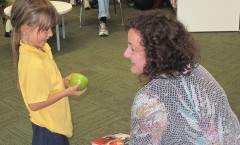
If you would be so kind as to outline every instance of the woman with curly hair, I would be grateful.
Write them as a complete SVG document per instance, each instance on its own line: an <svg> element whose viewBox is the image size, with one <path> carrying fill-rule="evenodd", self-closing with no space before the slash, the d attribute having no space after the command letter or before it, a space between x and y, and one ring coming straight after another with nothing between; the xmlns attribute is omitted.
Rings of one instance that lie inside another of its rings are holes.
<svg viewBox="0 0 240 145"><path fill-rule="evenodd" d="M138 92L133 103L131 113L131 122L130 145L160 145L185 144L189 145L194 144L200 145L201 144L208 145L213 144L236 145L240 144L240 129L239 120L232 110L228 102L227 97L223 89L213 77L198 61L200 57L198 48L191 34L185 29L184 25L177 20L175 16L160 10L148 10L150 11L138 12L128 19L127 27L128 31L128 46L124 53L124 57L130 60L131 64L131 72L147 82Z"/></svg>

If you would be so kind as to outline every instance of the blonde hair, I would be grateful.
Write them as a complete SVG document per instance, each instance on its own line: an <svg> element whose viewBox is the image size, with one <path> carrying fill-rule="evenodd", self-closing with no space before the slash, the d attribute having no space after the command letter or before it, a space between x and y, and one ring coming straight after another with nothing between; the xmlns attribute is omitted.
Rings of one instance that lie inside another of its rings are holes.
<svg viewBox="0 0 240 145"><path fill-rule="evenodd" d="M41 31L48 30L48 29L53 27L54 26L58 23L58 19L59 17L57 12L55 8L50 2L49 0L16 0L13 5L12 7L11 14L11 23L13 27L12 44L12 49L15 67L18 69L19 53L20 40L22 39L21 26L25 24L33 28L39 27L39 32Z"/></svg>

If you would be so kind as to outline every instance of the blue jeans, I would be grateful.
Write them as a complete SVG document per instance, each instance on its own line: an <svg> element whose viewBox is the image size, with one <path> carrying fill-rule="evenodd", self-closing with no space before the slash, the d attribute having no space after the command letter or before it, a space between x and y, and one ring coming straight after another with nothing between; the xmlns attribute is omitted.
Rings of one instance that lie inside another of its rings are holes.
<svg viewBox="0 0 240 145"><path fill-rule="evenodd" d="M103 17L105 17L110 18L109 9L109 0L98 0L99 13L98 18Z"/></svg>
<svg viewBox="0 0 240 145"><path fill-rule="evenodd" d="M33 123L32 122L33 136L32 141L32 145L69 145L69 142L68 137L64 136L64 135L52 132L47 129L43 127L41 127Z"/></svg>

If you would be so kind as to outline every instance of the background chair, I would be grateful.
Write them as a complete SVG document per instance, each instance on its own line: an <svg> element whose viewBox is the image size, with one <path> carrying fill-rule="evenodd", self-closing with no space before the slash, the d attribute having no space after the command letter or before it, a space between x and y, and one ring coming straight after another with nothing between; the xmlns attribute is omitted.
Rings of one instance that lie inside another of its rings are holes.
<svg viewBox="0 0 240 145"><path fill-rule="evenodd" d="M122 25L124 25L123 19L122 12L121 0L113 0L114 6L114 11L116 16L116 3L119 3L120 11ZM80 9L80 28L82 25L82 20L83 6L83 0L79 1L81 2Z"/></svg>

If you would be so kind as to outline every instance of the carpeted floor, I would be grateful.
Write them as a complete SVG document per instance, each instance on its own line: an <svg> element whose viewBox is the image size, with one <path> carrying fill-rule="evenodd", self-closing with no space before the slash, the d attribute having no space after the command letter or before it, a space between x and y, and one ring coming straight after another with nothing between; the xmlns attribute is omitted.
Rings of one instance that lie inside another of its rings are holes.
<svg viewBox="0 0 240 145"><path fill-rule="evenodd" d="M110 33L110 37L98 37L98 22L97 18L98 10L94 9L83 12L83 22L85 26L79 27L79 6L73 7L73 10L65 15L66 40L61 38L61 51L58 52L56 46L56 39L54 35L49 41L52 48L54 57L63 76L73 72L81 72L89 78L89 85L88 90L82 97L70 99L74 129L74 135L70 139L71 145L89 145L92 139L112 133L120 132L129 133L130 125L130 110L133 99L137 91L142 85L138 78L130 73L130 62L123 58L123 53L127 45L127 34L121 23L119 8L117 8L117 15L114 15L113 6L111 2L111 18L107 23ZM32 132L28 114L25 107L21 96L16 86L16 77L13 69L10 38L4 37L3 25L1 23L0 44L0 105L0 145L30 145ZM202 56L202 63L213 75L225 90L227 94L232 108L240 119L240 76L240 32L212 32L210 33L193 33L201 48ZM124 21L126 21L128 15L135 10L128 7L123 3L123 9Z"/></svg>

